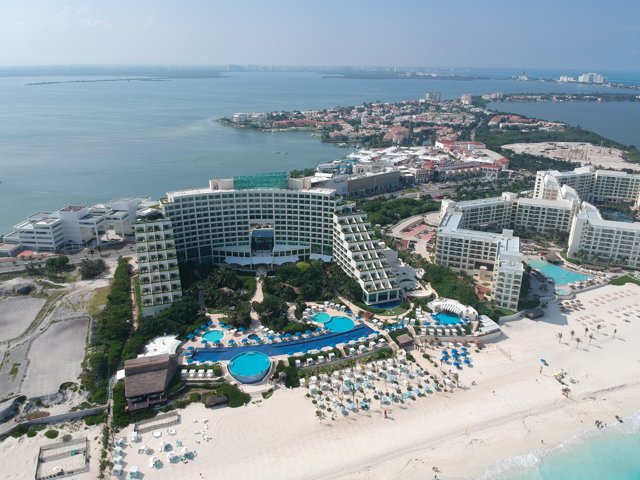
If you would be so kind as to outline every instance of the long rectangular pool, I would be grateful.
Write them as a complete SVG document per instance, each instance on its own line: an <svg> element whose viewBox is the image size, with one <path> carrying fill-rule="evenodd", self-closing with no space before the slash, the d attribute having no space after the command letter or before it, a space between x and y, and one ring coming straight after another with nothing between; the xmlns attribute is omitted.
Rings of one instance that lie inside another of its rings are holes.
<svg viewBox="0 0 640 480"><path fill-rule="evenodd" d="M211 361L213 362L229 360L239 354L248 351L257 351L270 356L287 355L292 355L298 352L305 352L309 350L318 350L327 346L335 347L337 344L349 342L351 340L357 340L361 337L365 337L376 332L364 324L360 324L355 326L351 331L339 333L330 333L318 336L269 344L233 347L205 348L200 348L196 349L192 357L194 361L199 362Z"/></svg>
<svg viewBox="0 0 640 480"><path fill-rule="evenodd" d="M526 260L526 263L534 269L538 270L547 277L552 279L555 285L565 285L571 283L580 282L591 278L590 276L569 270L538 259Z"/></svg>

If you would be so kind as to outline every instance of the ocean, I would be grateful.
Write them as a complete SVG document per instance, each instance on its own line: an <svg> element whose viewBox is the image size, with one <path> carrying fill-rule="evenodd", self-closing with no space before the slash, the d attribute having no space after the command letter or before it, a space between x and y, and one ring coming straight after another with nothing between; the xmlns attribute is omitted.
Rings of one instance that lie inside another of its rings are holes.
<svg viewBox="0 0 640 480"><path fill-rule="evenodd" d="M569 440L556 449L546 452L541 451L518 457L508 458L491 467L480 479L485 480L634 480L640 479L640 459L638 455L640 448L640 413L625 419L622 424L616 422L601 430L595 429Z"/></svg>
<svg viewBox="0 0 640 480"><path fill-rule="evenodd" d="M346 155L348 150L319 142L308 133L267 133L223 127L215 119L236 112L326 108L337 105L350 105L379 100L392 102L423 97L426 91L441 91L444 98L454 98L466 93L505 92L576 92L611 91L605 87L599 87L505 80L375 80L324 78L319 74L307 72L226 73L222 78L174 79L170 81L70 83L26 86L30 82L99 78L71 76L0 77L0 203L0 234L9 232L12 226L36 211L53 211L69 203L90 205L123 196L146 195L158 198L170 190L206 186L209 178L310 167ZM591 104L584 114L598 121L601 104ZM599 131L612 123L608 120L590 128ZM637 126L640 115L635 115Z"/></svg>

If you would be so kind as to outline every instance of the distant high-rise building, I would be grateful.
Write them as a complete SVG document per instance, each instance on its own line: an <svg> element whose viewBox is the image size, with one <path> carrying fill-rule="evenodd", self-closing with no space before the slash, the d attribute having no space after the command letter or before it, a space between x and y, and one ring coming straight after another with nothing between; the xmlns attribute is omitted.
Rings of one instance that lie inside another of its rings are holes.
<svg viewBox="0 0 640 480"><path fill-rule="evenodd" d="M427 92L425 98L427 102L434 103L439 103L441 100L441 92Z"/></svg>
<svg viewBox="0 0 640 480"><path fill-rule="evenodd" d="M578 77L578 82L581 83L586 83L601 84L606 82L606 78L603 76L599 74L591 72L592 73L587 73L583 74Z"/></svg>

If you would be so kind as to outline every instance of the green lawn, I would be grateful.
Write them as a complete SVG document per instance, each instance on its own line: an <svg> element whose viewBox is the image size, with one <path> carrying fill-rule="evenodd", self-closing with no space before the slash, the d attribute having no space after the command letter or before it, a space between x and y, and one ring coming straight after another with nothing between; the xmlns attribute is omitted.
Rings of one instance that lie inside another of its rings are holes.
<svg viewBox="0 0 640 480"><path fill-rule="evenodd" d="M613 285L619 286L623 285L627 283L633 283L637 285L640 285L640 281L633 277L629 275L624 275L626 276L619 277L611 281L610 284Z"/></svg>
<svg viewBox="0 0 640 480"><path fill-rule="evenodd" d="M89 314L94 317L98 315L104 308L107 302L107 297L109 294L111 289L108 285L107 287L98 288L89 302L88 307Z"/></svg>

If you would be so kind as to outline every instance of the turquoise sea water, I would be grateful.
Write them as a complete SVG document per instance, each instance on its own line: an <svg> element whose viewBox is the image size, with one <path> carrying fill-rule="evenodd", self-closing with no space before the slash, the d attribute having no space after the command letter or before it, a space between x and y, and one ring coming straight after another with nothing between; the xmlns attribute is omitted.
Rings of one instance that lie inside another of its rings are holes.
<svg viewBox="0 0 640 480"><path fill-rule="evenodd" d="M574 92L611 91L603 87L506 80L371 80L324 78L317 73L266 72L262 73L231 73L225 78L177 79L166 82L104 82L25 86L28 82L79 79L79 77L0 77L0 202L0 234L9 231L14 224L33 212L55 210L70 202L90 205L122 196L147 195L158 198L170 190L204 186L210 178L308 167L343 156L348 150L321 143L305 133L266 133L222 127L214 119L239 111L263 111L324 108L337 105L351 105L373 101L397 101L424 97L425 91L441 91L444 98L495 91L509 92ZM584 115L597 120L604 104L590 104ZM608 119L590 127L597 131L612 122ZM636 115L636 132L640 132L640 115Z"/></svg>
<svg viewBox="0 0 640 480"><path fill-rule="evenodd" d="M507 459L493 466L480 478L485 480L640 480L640 415L624 419L624 424L615 423L602 430L594 430L567 442L560 447L549 452L535 452L525 456Z"/></svg>

